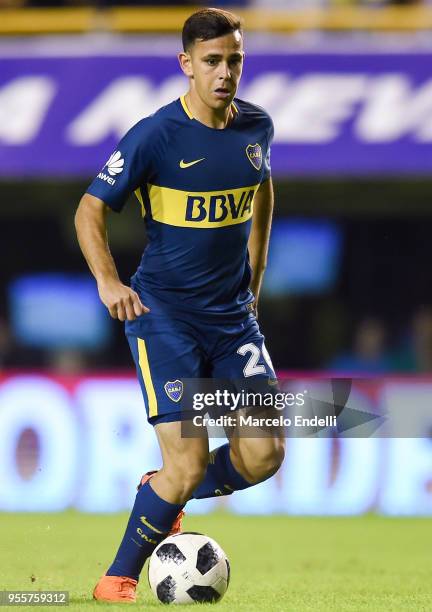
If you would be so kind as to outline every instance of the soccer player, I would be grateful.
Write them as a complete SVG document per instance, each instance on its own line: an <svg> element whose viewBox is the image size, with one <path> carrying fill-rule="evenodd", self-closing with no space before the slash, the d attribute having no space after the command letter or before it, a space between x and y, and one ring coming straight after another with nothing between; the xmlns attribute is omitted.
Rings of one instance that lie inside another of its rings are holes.
<svg viewBox="0 0 432 612"><path fill-rule="evenodd" d="M267 254L274 195L270 175L270 146L273 135L272 120L262 108L236 98L244 59L242 26L236 15L219 9L202 9L187 18L182 31L183 50L178 56L180 67L189 80L189 92L140 121L127 133L81 200L76 215L76 228L81 249L97 282L100 298L114 318L124 321L150 424L154 426L163 459L163 468L143 475L124 536L113 562L94 590L96 600L135 602L136 586L145 561L163 538L179 529L184 506L189 499L224 495L253 486L275 474L282 462L285 450L280 435L258 438L234 437L210 454L207 437L182 437L179 404L183 379L210 377L222 379L275 379L275 374L255 317ZM120 281L107 241L106 216L109 210L120 212L128 196L134 191L139 201L149 241L130 288Z"/></svg>

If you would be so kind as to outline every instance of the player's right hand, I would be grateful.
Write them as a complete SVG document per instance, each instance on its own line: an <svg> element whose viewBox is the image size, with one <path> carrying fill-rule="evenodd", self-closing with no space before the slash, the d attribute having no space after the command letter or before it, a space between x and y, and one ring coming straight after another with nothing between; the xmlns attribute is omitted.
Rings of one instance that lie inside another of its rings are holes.
<svg viewBox="0 0 432 612"><path fill-rule="evenodd" d="M122 321L134 321L138 316L150 312L150 309L142 303L137 293L129 287L116 280L116 281L98 283L98 289L100 298L102 302L107 308L112 318Z"/></svg>

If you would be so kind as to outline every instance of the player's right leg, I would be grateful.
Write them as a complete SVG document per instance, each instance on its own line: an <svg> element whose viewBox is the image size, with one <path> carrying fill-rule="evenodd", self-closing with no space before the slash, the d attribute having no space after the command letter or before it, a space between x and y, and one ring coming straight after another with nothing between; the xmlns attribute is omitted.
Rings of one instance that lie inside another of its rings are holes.
<svg viewBox="0 0 432 612"><path fill-rule="evenodd" d="M108 601L135 602L135 589L144 563L159 542L167 536L187 500L204 475L208 460L208 442L207 438L195 439L185 439L181 437L178 384L182 378L196 378L202 375L202 353L198 342L189 324L160 314L149 313L141 318L139 329L140 335L128 337L143 395L149 421L155 428L164 462L161 469L139 488L123 540L113 563L94 589L94 598Z"/></svg>
<svg viewBox="0 0 432 612"><path fill-rule="evenodd" d="M136 586L145 561L151 554L158 543L168 535L174 520L203 478L208 464L208 438L181 438L181 422L164 422L154 426L162 454L163 467L141 486L137 494L125 533L113 563L94 589L94 598L100 600L134 603Z"/></svg>
<svg viewBox="0 0 432 612"><path fill-rule="evenodd" d="M177 422L156 424L155 428L163 460L163 466L152 478L151 485L158 494L172 503L185 504L191 497L193 491L203 478L208 464L209 456L208 437L182 438L181 422Z"/></svg>

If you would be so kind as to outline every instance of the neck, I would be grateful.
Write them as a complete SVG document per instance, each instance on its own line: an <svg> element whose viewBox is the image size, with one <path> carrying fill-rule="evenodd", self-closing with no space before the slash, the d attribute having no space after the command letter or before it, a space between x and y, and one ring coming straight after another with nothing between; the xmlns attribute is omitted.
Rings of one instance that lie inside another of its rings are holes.
<svg viewBox="0 0 432 612"><path fill-rule="evenodd" d="M233 115L231 107L231 103L227 108L213 109L205 105L193 89L191 89L185 96L185 100L188 107L194 118L208 127L216 129L224 129L231 122Z"/></svg>

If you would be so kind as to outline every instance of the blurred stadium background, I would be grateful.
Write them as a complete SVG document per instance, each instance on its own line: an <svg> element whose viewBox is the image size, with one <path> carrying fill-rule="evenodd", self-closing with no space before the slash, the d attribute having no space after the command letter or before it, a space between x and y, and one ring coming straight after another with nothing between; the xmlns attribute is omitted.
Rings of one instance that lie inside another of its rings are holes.
<svg viewBox="0 0 432 612"><path fill-rule="evenodd" d="M432 281L431 198L432 188L432 9L431 2L322 0L245 0L229 3L245 20L247 56L240 96L264 106L274 118L276 134L272 154L276 206L269 262L259 316L276 369L299 376L352 375L377 378L369 390L358 390L364 406L375 412L382 408L409 411L412 404L425 406L425 415L414 438L289 440L286 463L276 478L235 497L190 504L191 511L206 512L223 504L238 513L357 514L373 510L385 514L432 514ZM128 1L128 8L112 2L0 0L0 282L0 509L10 511L59 511L70 507L89 512L110 512L129 509L139 471L157 466L159 460L152 429L146 425L141 397L121 325L111 320L98 301L97 294L76 243L72 218L82 193L108 157L119 139L136 120L184 92L187 83L178 71L176 58L183 19L200 3ZM111 247L124 281L135 271L145 240L138 203L131 202L121 216L111 216Z"/></svg>

